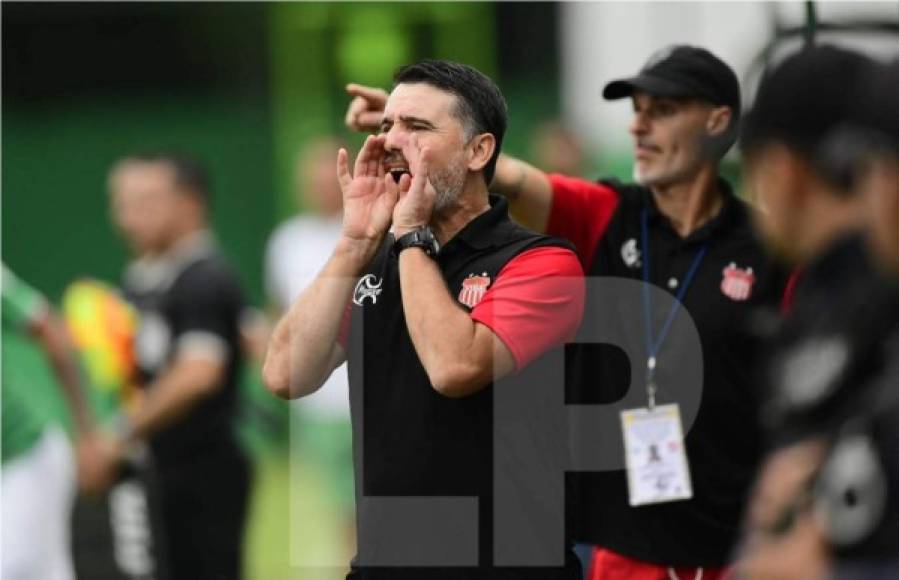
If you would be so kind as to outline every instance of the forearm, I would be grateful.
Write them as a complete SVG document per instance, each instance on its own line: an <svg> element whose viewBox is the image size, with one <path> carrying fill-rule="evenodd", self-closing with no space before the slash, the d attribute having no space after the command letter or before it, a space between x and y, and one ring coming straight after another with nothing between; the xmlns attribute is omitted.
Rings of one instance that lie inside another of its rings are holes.
<svg viewBox="0 0 899 580"><path fill-rule="evenodd" d="M545 232L550 213L552 201L552 186L546 173L521 160L505 155L500 155L497 162L495 175L490 187L491 191L505 196L509 201L511 213L516 220L523 225L538 232Z"/></svg>
<svg viewBox="0 0 899 580"><path fill-rule="evenodd" d="M51 312L38 324L35 331L41 343L61 386L77 432L82 435L93 428L93 417L87 402L81 374L73 345L61 320Z"/></svg>
<svg viewBox="0 0 899 580"><path fill-rule="evenodd" d="M198 358L176 361L171 368L163 373L147 390L147 395L143 400L136 413L131 417L130 433L133 438L143 438L164 428L184 416L201 401L221 388L225 365L224 361L207 360Z"/></svg>
<svg viewBox="0 0 899 580"><path fill-rule="evenodd" d="M417 354L435 389L448 396L463 396L475 391L490 382L492 364L489 356L479 359L479 349L473 348L476 338L477 326L468 313L455 303L435 262L421 250L414 248L402 251L399 261L402 301L407 327Z"/></svg>
<svg viewBox="0 0 899 580"><path fill-rule="evenodd" d="M321 386L334 366L333 355L345 309L351 298L355 282L374 254L373 247L362 248L345 243L340 243L323 269L311 284L281 318L273 331L267 351L263 368L263 378L270 391L282 398L295 398L309 394Z"/></svg>

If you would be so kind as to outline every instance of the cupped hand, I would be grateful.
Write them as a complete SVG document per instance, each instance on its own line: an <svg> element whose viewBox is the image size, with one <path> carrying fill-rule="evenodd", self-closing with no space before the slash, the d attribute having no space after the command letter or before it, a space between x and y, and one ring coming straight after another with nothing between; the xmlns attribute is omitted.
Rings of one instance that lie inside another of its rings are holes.
<svg viewBox="0 0 899 580"><path fill-rule="evenodd" d="M399 186L400 193L398 202L393 210L393 222L394 234L398 237L411 231L428 225L432 217L437 196L436 191L430 181L430 174L432 162L430 149L420 145L417 139L413 137L408 146L404 150L404 154L409 162L413 176L410 181L404 174Z"/></svg>
<svg viewBox="0 0 899 580"><path fill-rule="evenodd" d="M384 156L384 138L379 136L369 136L357 156L352 174L349 172L347 151L341 148L338 153L337 172L343 196L343 217L342 236L345 242L351 243L367 250L375 249L391 225L393 212L399 195L399 187L390 175L385 173L382 161Z"/></svg>

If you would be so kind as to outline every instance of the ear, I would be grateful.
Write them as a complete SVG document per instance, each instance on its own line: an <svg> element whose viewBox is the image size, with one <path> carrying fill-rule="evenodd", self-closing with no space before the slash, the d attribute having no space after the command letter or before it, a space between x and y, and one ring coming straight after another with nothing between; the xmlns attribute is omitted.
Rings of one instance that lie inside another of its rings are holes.
<svg viewBox="0 0 899 580"><path fill-rule="evenodd" d="M788 207L797 205L804 196L804 190L801 186L802 182L803 162L788 148L782 144L772 143L763 146L746 159L747 176L753 200L763 208L767 208L772 205L779 207Z"/></svg>
<svg viewBox="0 0 899 580"><path fill-rule="evenodd" d="M730 124L733 115L732 108L725 106L720 106L712 109L706 123L706 130L709 136L714 137L718 137L726 132Z"/></svg>
<svg viewBox="0 0 899 580"><path fill-rule="evenodd" d="M194 195L188 192L178 191L179 205L179 213L192 221L203 222L207 216L207 206Z"/></svg>
<svg viewBox="0 0 899 580"><path fill-rule="evenodd" d="M793 205L804 204L810 192L807 184L812 183L813 172L807 161L790 148L782 144L773 144L768 149L766 160L770 167L769 177L772 183L778 184L778 190L790 200Z"/></svg>
<svg viewBox="0 0 899 580"><path fill-rule="evenodd" d="M496 138L490 133L483 133L474 137L469 144L468 148L470 157L468 163L468 167L469 171L474 172L482 171L489 161L493 154L496 148Z"/></svg>

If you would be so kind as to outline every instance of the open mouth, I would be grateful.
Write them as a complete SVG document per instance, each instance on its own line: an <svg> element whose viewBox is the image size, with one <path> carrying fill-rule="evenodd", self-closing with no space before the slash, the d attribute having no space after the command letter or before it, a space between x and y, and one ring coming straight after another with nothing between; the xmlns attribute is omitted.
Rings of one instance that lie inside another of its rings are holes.
<svg viewBox="0 0 899 580"><path fill-rule="evenodd" d="M385 161L384 166L385 172L391 175L395 182L399 183L404 174L411 175L408 165L405 160L394 158L394 159Z"/></svg>
<svg viewBox="0 0 899 580"><path fill-rule="evenodd" d="M386 170L392 177L396 183L399 183L403 175L412 175L407 168L396 167L394 168L390 168Z"/></svg>

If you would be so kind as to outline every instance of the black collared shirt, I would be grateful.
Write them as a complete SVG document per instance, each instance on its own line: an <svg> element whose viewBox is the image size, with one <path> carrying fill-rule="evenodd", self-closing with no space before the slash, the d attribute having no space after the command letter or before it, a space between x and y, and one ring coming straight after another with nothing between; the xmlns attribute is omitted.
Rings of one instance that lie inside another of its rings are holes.
<svg viewBox="0 0 899 580"><path fill-rule="evenodd" d="M797 286L796 305L782 323L770 346L770 362L764 369L764 382L769 386L763 415L771 445L778 447L809 439L821 440L827 447L827 456L814 488L818 509L828 513L826 529L840 577L874 577L878 566L890 566L893 574L899 567L896 540L899 529L899 319L899 286L883 277L872 263L861 233L839 238L806 267Z"/></svg>
<svg viewBox="0 0 899 580"><path fill-rule="evenodd" d="M879 274L871 262L861 236L852 234L835 242L802 272L795 296L796 305L783 321L770 346L769 362L764 380L768 388L764 417L772 445L777 446L818 434L830 432L856 410L860 402L860 385L885 364L883 347L884 337L899 324L899 298L894 287Z"/></svg>
<svg viewBox="0 0 899 580"><path fill-rule="evenodd" d="M598 183L552 175L554 198L547 232L574 241L590 278L642 280L644 252L641 228L643 212L647 212L651 284L675 296L698 252L706 245L707 251L683 300L683 307L659 353L656 378L659 404L680 402L683 410L682 389L703 389L695 420L685 438L693 491L693 499L631 508L625 470L574 474L578 539L648 563L682 566L720 566L727 563L736 540L743 510L761 452L761 435L757 419L760 392L752 378L761 340L748 330L754 312L761 308L777 309L787 276L769 259L752 229L749 206L737 198L723 179L719 182L724 204L717 216L686 238L681 238L667 218L658 211L648 188L611 181ZM631 382L633 365L646 365L644 313L639 298L599 303L588 294L584 325L603 323L617 326L619 335L627 337L629 352L645 353L637 360L629 360L618 345L579 345L569 358L568 403L612 405L621 409L634 407L622 402ZM702 365L699 374L691 377L683 363L690 355L684 333L692 332L684 314L692 318L701 346ZM609 440L597 444L598 453L620 453L624 463L620 426L609 429ZM668 310L657 308L651 313L655 332L662 328ZM644 390L635 378L632 389ZM638 406L646 406L646 397L641 397Z"/></svg>
<svg viewBox="0 0 899 580"><path fill-rule="evenodd" d="M392 252L390 237L361 277L354 296L347 352L356 475L359 566L355 566L350 578L485 580L503 578L577 580L581 572L572 551L564 568L494 568L492 543L493 451L493 393L490 386L468 397L448 398L435 391L417 355L407 329L401 299L398 256ZM366 565L379 557L380 538L367 531L379 527L358 496L361 492L368 496L430 496L477 497L479 514L478 541L480 565L476 568L392 568ZM451 295L458 296L470 272L494 280L505 265L521 253L539 247L571 247L566 242L535 234L508 219L506 200L491 195L491 208L470 222L440 250L436 260Z"/></svg>
<svg viewBox="0 0 899 580"><path fill-rule="evenodd" d="M132 263L126 273L123 285L125 297L139 313L139 324L135 342L135 351L139 384L152 389L153 382L170 367L179 353L192 350L201 356L213 357L225 364L221 383L212 395L200 401L184 416L151 436L150 442L157 464L174 472L193 462L197 456L219 450L236 451L237 444L233 429L237 400L237 383L243 361L239 324L246 303L237 277L207 234L200 233L185 241L169 256L154 261L145 260Z"/></svg>

